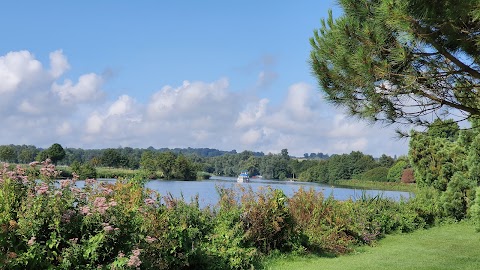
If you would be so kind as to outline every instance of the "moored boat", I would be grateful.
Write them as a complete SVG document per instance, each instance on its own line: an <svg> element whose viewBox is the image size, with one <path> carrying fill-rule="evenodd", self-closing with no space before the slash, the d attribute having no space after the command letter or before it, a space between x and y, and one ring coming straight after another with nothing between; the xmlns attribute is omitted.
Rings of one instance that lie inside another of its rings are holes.
<svg viewBox="0 0 480 270"><path fill-rule="evenodd" d="M237 181L238 183L249 182L250 180L249 175L247 171L243 171L243 173L242 171L238 177L237 176Z"/></svg>

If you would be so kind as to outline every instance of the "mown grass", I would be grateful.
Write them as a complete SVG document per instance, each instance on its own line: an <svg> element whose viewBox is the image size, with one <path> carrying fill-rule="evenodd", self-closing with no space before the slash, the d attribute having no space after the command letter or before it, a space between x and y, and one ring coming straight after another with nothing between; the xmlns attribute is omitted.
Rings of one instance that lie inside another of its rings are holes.
<svg viewBox="0 0 480 270"><path fill-rule="evenodd" d="M308 269L400 269L471 269L480 269L480 233L475 232L474 226L466 221L458 223L442 225L425 230L421 230L408 234L390 235L379 241L375 247L361 247L351 254L333 258L321 257L312 255L308 256L280 255L266 260L263 269L293 269L297 270Z"/></svg>
<svg viewBox="0 0 480 270"><path fill-rule="evenodd" d="M340 180L334 183L337 186L356 188L367 189L388 190L397 191L415 192L417 188L416 184L410 184L391 182L381 182L369 181L357 180L353 179L351 180Z"/></svg>

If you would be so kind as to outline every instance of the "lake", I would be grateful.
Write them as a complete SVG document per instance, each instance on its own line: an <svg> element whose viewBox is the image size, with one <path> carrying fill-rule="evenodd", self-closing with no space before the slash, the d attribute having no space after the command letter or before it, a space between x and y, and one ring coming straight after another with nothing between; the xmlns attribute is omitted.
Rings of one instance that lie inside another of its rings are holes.
<svg viewBox="0 0 480 270"><path fill-rule="evenodd" d="M339 187L335 187L328 185L309 182L295 182L272 180L256 179L252 179L247 183L237 183L235 177L224 177L214 176L208 180L196 181L152 180L146 183L146 187L158 192L163 196L170 193L177 198L183 196L187 202L198 194L200 207L217 204L219 196L216 190L216 186L227 188L239 189L240 187L251 188L256 192L261 188L265 188L270 187L274 189L281 189L287 196L291 197L301 187L307 190L311 188L324 193L325 197L332 195L335 199L340 200L356 199L361 197L363 193L369 196L379 196L399 201L402 197L406 199L412 196L409 192L374 190L367 190Z"/></svg>

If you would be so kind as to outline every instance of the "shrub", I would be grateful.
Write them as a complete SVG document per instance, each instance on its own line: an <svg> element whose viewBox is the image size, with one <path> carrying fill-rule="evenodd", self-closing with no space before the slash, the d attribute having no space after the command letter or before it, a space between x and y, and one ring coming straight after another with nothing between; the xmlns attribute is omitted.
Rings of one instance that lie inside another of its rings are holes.
<svg viewBox="0 0 480 270"><path fill-rule="evenodd" d="M477 187L476 190L476 194L475 199L471 208L470 209L470 214L473 221L476 227L477 232L480 232L480 187Z"/></svg>
<svg viewBox="0 0 480 270"><path fill-rule="evenodd" d="M336 201L332 198L324 199L323 193L312 190L306 191L301 187L289 201L289 209L296 225L296 232L300 237L300 243L308 250L316 252L339 254L348 252L355 241L354 237L349 234L349 225L352 222L351 215L346 214L349 210L344 203Z"/></svg>
<svg viewBox="0 0 480 270"><path fill-rule="evenodd" d="M249 243L263 253L267 253L276 249L285 250L291 247L291 242L293 230L293 221L287 206L287 197L281 190L268 188L254 193L251 189L244 193L241 198L242 208L241 220L245 231L245 241Z"/></svg>
<svg viewBox="0 0 480 270"><path fill-rule="evenodd" d="M208 261L204 269L254 269L259 257L258 251L255 247L251 247L246 241L244 227L241 218L242 210L237 200L238 196L233 189L217 188L220 198L214 216L212 233L207 236L208 241L204 242L203 248Z"/></svg>
<svg viewBox="0 0 480 270"><path fill-rule="evenodd" d="M362 174L362 180L365 181L385 182L387 181L388 168L384 167L377 167L372 169L371 169Z"/></svg>
<svg viewBox="0 0 480 270"><path fill-rule="evenodd" d="M401 180L404 169L407 168L408 164L407 161L403 160L400 160L397 162L388 170L387 179L390 182L400 182Z"/></svg>
<svg viewBox="0 0 480 270"><path fill-rule="evenodd" d="M408 168L404 170L403 171L401 178L401 182L404 183L414 183L416 182L414 176L414 172L413 168Z"/></svg>

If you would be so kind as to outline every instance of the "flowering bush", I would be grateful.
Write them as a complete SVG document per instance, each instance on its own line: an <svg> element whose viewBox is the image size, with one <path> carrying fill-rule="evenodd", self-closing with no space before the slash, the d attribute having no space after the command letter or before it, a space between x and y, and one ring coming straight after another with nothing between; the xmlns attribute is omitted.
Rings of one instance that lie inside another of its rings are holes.
<svg viewBox="0 0 480 270"><path fill-rule="evenodd" d="M198 199L188 202L168 196L163 197L145 188L141 175L130 180L117 180L113 185L87 178L83 185L77 185L78 177L75 173L71 179L58 180L59 173L48 159L42 163L32 162L29 167L3 165L0 171L0 269L188 269L247 269L256 267L262 254L268 254L274 250L326 252L335 254L347 252L355 244L369 244L383 234L397 230L410 231L424 224L416 204L397 203L377 198L341 202L329 198L325 199L321 193L301 190L291 198L287 198L281 191L269 189L257 192L243 190L240 195L232 190L219 188L220 202L215 208L199 208Z"/></svg>
<svg viewBox="0 0 480 270"><path fill-rule="evenodd" d="M6 163L0 176L0 265L5 265L9 268L17 268L44 269L54 267L62 269L83 268L109 268L113 269L136 268L142 265L142 252L151 242L145 218L148 217L148 211L139 211L145 205L144 200L149 198L149 192L136 184L120 181L113 186L99 183L93 179L87 179L83 190L76 186L77 177L59 181L55 180L59 173L48 160L41 164L31 163L32 168L41 165L38 176L34 173L28 176L26 170L18 166L12 170Z"/></svg>

